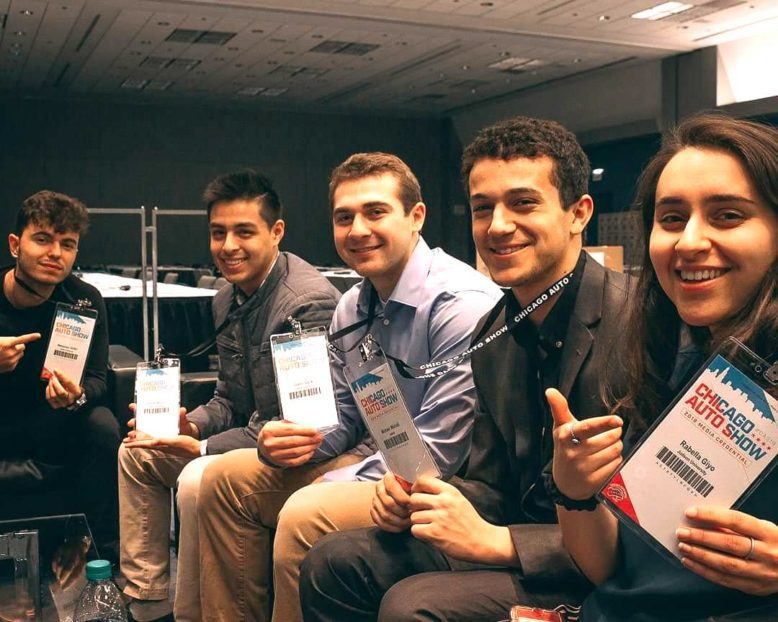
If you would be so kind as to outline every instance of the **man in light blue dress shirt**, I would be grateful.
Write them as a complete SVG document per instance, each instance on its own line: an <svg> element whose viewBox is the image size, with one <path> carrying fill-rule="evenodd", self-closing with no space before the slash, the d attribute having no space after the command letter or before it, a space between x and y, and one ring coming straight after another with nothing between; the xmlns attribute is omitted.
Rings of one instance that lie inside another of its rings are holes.
<svg viewBox="0 0 778 622"><path fill-rule="evenodd" d="M270 540L276 528L274 551L274 620L289 622L302 619L297 588L299 567L308 549L322 536L332 531L372 525L370 510L376 484L387 470L364 426L345 377L345 366L360 357L355 345L369 332L387 353L414 366L455 356L468 347L474 326L502 295L498 287L483 275L439 249L430 249L420 234L426 212L416 177L400 159L387 153L354 154L333 171L329 187L335 244L341 258L365 279L344 295L332 319L331 334L360 323L336 344L342 352L333 354L332 367L341 425L327 434L284 421L267 422L258 437L259 460L252 450L229 452L206 468L198 502L201 567L213 571L200 579L203 620L270 620ZM470 446L475 394L469 360L443 376L427 379L396 378L410 412L444 479L453 475L465 463Z"/></svg>

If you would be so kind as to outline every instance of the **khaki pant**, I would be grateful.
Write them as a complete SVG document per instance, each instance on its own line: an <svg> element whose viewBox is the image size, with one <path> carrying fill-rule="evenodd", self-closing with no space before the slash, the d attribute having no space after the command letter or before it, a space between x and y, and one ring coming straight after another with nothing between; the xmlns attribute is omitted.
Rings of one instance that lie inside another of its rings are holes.
<svg viewBox="0 0 778 622"><path fill-rule="evenodd" d="M272 620L276 622L303 622L298 587L301 564L308 550L322 537L330 532L373 526L370 511L376 482L326 482L303 488L291 496L280 512L274 546L274 589L275 597Z"/></svg>
<svg viewBox="0 0 778 622"><path fill-rule="evenodd" d="M201 476L206 465L217 456L207 456L194 459L170 455L159 451L121 446L119 450L119 507L120 513L121 569L128 582L124 590L129 597L145 600L162 600L168 598L170 578L170 489L176 487L180 525L176 589L175 618L182 622L200 622L198 531L196 508Z"/></svg>
<svg viewBox="0 0 778 622"><path fill-rule="evenodd" d="M345 454L323 463L287 469L272 468L259 461L255 449L234 450L218 457L207 465L202 477L197 505L200 545L200 595L204 621L265 622L270 619L269 602L272 532L276 527L279 511L292 493L309 484L326 472L360 462L365 456Z"/></svg>

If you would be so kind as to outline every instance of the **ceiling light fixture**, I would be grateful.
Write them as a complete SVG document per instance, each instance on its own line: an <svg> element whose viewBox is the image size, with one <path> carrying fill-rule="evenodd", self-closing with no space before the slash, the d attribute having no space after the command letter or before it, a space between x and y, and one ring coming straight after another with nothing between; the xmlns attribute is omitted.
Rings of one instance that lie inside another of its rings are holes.
<svg viewBox="0 0 778 622"><path fill-rule="evenodd" d="M666 2L638 12L631 15L632 19L639 19L653 21L659 20L691 9L695 5L673 1Z"/></svg>
<svg viewBox="0 0 778 622"><path fill-rule="evenodd" d="M27 16L31 16L35 13L34 12L28 9L25 9L20 11L20 14Z"/></svg>

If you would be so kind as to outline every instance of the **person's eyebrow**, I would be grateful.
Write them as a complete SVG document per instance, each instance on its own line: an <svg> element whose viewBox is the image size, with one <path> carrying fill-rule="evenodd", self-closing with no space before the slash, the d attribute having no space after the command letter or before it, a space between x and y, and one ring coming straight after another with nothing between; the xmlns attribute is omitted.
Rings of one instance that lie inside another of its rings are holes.
<svg viewBox="0 0 778 622"><path fill-rule="evenodd" d="M744 196L736 194L729 194L723 193L706 196L703 200L706 203L731 203L735 202L753 204L757 203L753 200ZM656 206L677 206L685 203L685 200L680 197L672 195L667 195L669 196L661 197L656 201Z"/></svg>
<svg viewBox="0 0 778 622"><path fill-rule="evenodd" d="M505 194L512 196L513 195L530 195L537 198L541 197L541 193L537 189L529 187L518 187L507 190ZM470 195L470 200L481 199L486 199L490 197L485 194L481 193L475 193Z"/></svg>

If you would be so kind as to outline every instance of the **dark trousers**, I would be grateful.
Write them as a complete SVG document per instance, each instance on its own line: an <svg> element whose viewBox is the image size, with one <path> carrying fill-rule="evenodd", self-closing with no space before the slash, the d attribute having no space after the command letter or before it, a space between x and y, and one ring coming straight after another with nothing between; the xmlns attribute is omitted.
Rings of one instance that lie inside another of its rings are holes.
<svg viewBox="0 0 778 622"><path fill-rule="evenodd" d="M305 622L331 621L436 622L495 622L508 619L511 606L516 604L552 608L564 602L575 602L585 593L575 588L573 597L564 589L583 587L563 585L556 581L551 585L523 580L518 570L471 564L450 559L433 547L414 538L409 533L391 534L371 528L329 534L317 542L306 557L301 568L300 595Z"/></svg>
<svg viewBox="0 0 778 622"><path fill-rule="evenodd" d="M13 417L5 413L0 428L0 493L11 502L1 504L0 518L8 519L76 512L85 513L101 554L106 547L113 547L118 540L117 454L120 441L119 426L111 411L104 407L95 407L79 412L46 409Z"/></svg>

